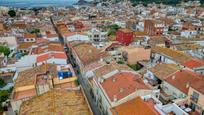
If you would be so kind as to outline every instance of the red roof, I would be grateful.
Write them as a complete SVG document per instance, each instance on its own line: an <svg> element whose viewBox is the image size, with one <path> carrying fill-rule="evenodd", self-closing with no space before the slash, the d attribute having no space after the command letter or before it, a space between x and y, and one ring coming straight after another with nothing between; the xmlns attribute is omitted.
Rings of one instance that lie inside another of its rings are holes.
<svg viewBox="0 0 204 115"><path fill-rule="evenodd" d="M119 73L112 76L104 80L105 81L101 83L101 84L106 93L111 101L114 101L114 97L116 97L118 101L119 100L131 94L137 90L135 89L149 89L144 83L143 81L139 75L140 74L135 74L128 72L122 72L124 73Z"/></svg>
<svg viewBox="0 0 204 115"><path fill-rule="evenodd" d="M159 114L156 110L155 108L154 110L154 104L151 104L151 105L148 103L144 101L139 97L137 97L133 99L122 104L115 107L111 109L112 114L115 115L159 115Z"/></svg>
<svg viewBox="0 0 204 115"><path fill-rule="evenodd" d="M187 61L182 64L183 65L191 69L200 67L204 66L204 61L202 60L197 59L194 59Z"/></svg>
<svg viewBox="0 0 204 115"><path fill-rule="evenodd" d="M186 94L188 94L189 87L193 84L195 84L198 82L196 81L204 80L203 78L204 76L195 72L194 72L187 70L181 70L183 71L179 71L174 74L171 76L165 79L165 81L173 86L182 92ZM188 83L189 85L187 88Z"/></svg>
<svg viewBox="0 0 204 115"><path fill-rule="evenodd" d="M48 54L44 54L37 57L37 62L42 62L47 60L53 57L55 58L66 59L67 59L67 57L65 53L46 53Z"/></svg>

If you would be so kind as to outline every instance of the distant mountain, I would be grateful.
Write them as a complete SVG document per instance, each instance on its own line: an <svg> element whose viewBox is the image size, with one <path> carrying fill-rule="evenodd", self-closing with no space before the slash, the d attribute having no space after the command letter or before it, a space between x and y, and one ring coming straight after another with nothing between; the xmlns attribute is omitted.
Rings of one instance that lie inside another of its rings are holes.
<svg viewBox="0 0 204 115"><path fill-rule="evenodd" d="M89 4L89 2L85 0L80 0L74 5L85 5Z"/></svg>

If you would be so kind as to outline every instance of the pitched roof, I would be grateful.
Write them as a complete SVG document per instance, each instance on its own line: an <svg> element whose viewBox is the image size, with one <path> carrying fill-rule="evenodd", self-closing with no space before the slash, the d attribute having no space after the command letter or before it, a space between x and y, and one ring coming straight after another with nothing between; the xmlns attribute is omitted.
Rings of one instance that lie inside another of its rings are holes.
<svg viewBox="0 0 204 115"><path fill-rule="evenodd" d="M118 73L104 80L101 84L101 85L111 101L114 101L114 97L118 98L116 99L118 100L122 99L136 91L136 89L149 89L144 83L139 74L134 74L130 72L120 72L122 73Z"/></svg>
<svg viewBox="0 0 204 115"><path fill-rule="evenodd" d="M20 115L47 115L51 114L60 115L64 114L81 115L91 115L91 112L81 92L82 91L75 91L57 90L52 90L43 94L22 103L22 104L20 108Z"/></svg>
<svg viewBox="0 0 204 115"><path fill-rule="evenodd" d="M179 70L179 66L175 65L177 64L171 64L161 63L159 64L158 64L155 66L149 69L149 71L150 71L158 78L162 80L163 80L169 76L170 75L174 73Z"/></svg>
<svg viewBox="0 0 204 115"><path fill-rule="evenodd" d="M193 57L189 55L182 52L167 48L157 46L153 48L152 47L152 52L161 54L162 55L166 56L179 63L182 63L187 61L193 59Z"/></svg>
<svg viewBox="0 0 204 115"><path fill-rule="evenodd" d="M196 82L191 84L190 86L196 90L204 95L204 80L198 80L200 81L196 81Z"/></svg>
<svg viewBox="0 0 204 115"><path fill-rule="evenodd" d="M64 52L64 48L63 48L62 44L58 43L54 43L50 42L51 43L47 43L45 44L32 49L32 54L38 54L45 53L49 51L55 51Z"/></svg>
<svg viewBox="0 0 204 115"><path fill-rule="evenodd" d="M189 86L191 86L193 84L197 84L197 82L201 80L203 81L204 79L201 77L204 77L204 76L195 72L194 72L187 70L181 70L183 71L179 71L165 79L165 81L178 89L182 92L186 94L188 94Z"/></svg>
<svg viewBox="0 0 204 115"><path fill-rule="evenodd" d="M27 49L36 44L35 42L22 42L24 43L20 43L18 47L18 49Z"/></svg>
<svg viewBox="0 0 204 115"><path fill-rule="evenodd" d="M93 62L100 60L102 58L108 57L110 55L108 54L107 53L96 48L90 44L88 43L82 43L84 42L78 43L73 43L72 41L72 46L77 55L83 64L83 65L87 65Z"/></svg>
<svg viewBox="0 0 204 115"><path fill-rule="evenodd" d="M110 64L107 64L95 70L94 71L96 77L102 77L102 76L107 74L115 70L126 70L133 71L131 68L126 65L125 65L114 63Z"/></svg>
<svg viewBox="0 0 204 115"><path fill-rule="evenodd" d="M37 37L36 34L32 34L26 33L24 34L24 38L36 38Z"/></svg>
<svg viewBox="0 0 204 115"><path fill-rule="evenodd" d="M191 69L195 68L204 67L204 61L202 60L197 59L194 59L187 61L182 64L183 65Z"/></svg>
<svg viewBox="0 0 204 115"><path fill-rule="evenodd" d="M37 62L42 62L47 60L51 58L58 58L63 59L67 59L67 57L65 53L48 53L41 55L37 57Z"/></svg>
<svg viewBox="0 0 204 115"><path fill-rule="evenodd" d="M115 107L111 109L112 114L115 115L160 115L155 111L157 110L154 110L139 97L137 97L133 99L122 104Z"/></svg>

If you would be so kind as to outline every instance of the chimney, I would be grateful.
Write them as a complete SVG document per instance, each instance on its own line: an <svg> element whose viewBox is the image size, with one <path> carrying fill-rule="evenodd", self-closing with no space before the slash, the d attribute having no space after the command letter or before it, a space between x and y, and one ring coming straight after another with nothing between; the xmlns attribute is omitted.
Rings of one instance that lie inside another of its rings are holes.
<svg viewBox="0 0 204 115"><path fill-rule="evenodd" d="M172 77L173 81L175 79L175 75L173 75Z"/></svg>
<svg viewBox="0 0 204 115"><path fill-rule="evenodd" d="M92 53L92 50L90 49L87 51L90 53Z"/></svg>
<svg viewBox="0 0 204 115"><path fill-rule="evenodd" d="M117 96L115 94L113 98L114 102L118 101L117 100Z"/></svg>
<svg viewBox="0 0 204 115"><path fill-rule="evenodd" d="M125 90L123 88L120 88L120 93L121 93Z"/></svg>
<svg viewBox="0 0 204 115"><path fill-rule="evenodd" d="M116 80L116 78L113 78L112 81L115 82Z"/></svg>
<svg viewBox="0 0 204 115"><path fill-rule="evenodd" d="M186 84L186 88L189 88L189 84L190 85L188 81Z"/></svg>

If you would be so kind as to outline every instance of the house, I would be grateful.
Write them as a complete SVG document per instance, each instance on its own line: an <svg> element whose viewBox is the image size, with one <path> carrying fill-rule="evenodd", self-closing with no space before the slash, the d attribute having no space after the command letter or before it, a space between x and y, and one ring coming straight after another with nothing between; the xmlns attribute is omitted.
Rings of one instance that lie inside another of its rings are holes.
<svg viewBox="0 0 204 115"><path fill-rule="evenodd" d="M20 53L27 53L25 54L29 53L29 51L33 48L31 47L37 43L34 42L22 42L21 44L20 42L17 48Z"/></svg>
<svg viewBox="0 0 204 115"><path fill-rule="evenodd" d="M107 51L110 55L111 53L111 57L112 56L114 60L119 61L123 59L122 52L122 47L123 47L122 43L117 42L113 42L111 43L104 48L106 52Z"/></svg>
<svg viewBox="0 0 204 115"><path fill-rule="evenodd" d="M146 85L144 83L139 74L129 71L123 71L115 70L113 71L108 73L100 77L94 77L92 83L94 97L95 97L97 105L99 106L100 110L103 114L109 114L109 109L115 107L128 101L138 96L151 95L155 95L157 94Z"/></svg>
<svg viewBox="0 0 204 115"><path fill-rule="evenodd" d="M80 67L80 71L83 73L84 72L84 68L90 64L98 61L110 62L111 58L109 54L106 52L96 48L92 45L89 43L74 41L76 42L69 42L68 45L70 47L69 52L69 54L72 54L75 65L76 64ZM87 50L84 50L85 49Z"/></svg>
<svg viewBox="0 0 204 115"><path fill-rule="evenodd" d="M202 60L197 59L194 59L187 61L182 64L184 66L195 71L196 72L198 72L202 74L204 73L204 61Z"/></svg>
<svg viewBox="0 0 204 115"><path fill-rule="evenodd" d="M198 33L196 30L183 30L182 32L181 30L180 36L183 37L188 38L196 36Z"/></svg>
<svg viewBox="0 0 204 115"><path fill-rule="evenodd" d="M83 41L87 42L91 41L91 39L87 34L80 32L71 32L64 34L65 38L65 41L69 42L72 41Z"/></svg>
<svg viewBox="0 0 204 115"><path fill-rule="evenodd" d="M162 35L164 31L164 28L165 26L163 22L158 20L144 20L144 32L149 35L153 36L158 35L156 36L161 35Z"/></svg>
<svg viewBox="0 0 204 115"><path fill-rule="evenodd" d="M59 42L59 39L57 34L46 34L46 38L48 41L55 42Z"/></svg>
<svg viewBox="0 0 204 115"><path fill-rule="evenodd" d="M150 105L149 103L145 101L140 97L137 97L133 99L122 104L110 109L111 112L110 115L160 115L154 107L154 105Z"/></svg>
<svg viewBox="0 0 204 115"><path fill-rule="evenodd" d="M160 64L155 65L154 67L148 68L147 72L145 73L144 77L148 82L150 84L153 86L156 86L161 84L164 79L165 79L172 74L176 72L180 69L178 65L174 64L158 63Z"/></svg>
<svg viewBox="0 0 204 115"><path fill-rule="evenodd" d="M134 36L132 31L128 29L119 29L116 33L116 41L117 41L125 45L129 45L132 41L133 43L133 36Z"/></svg>
<svg viewBox="0 0 204 115"><path fill-rule="evenodd" d="M20 115L24 115L29 114L29 115L34 114L40 114L44 115L51 114L76 114L89 115L93 115L92 111L86 98L85 94L80 90L81 89L75 91L73 90L68 91L66 90L52 90L45 93L41 95L24 102L20 108L20 112L19 113ZM52 105L48 106L46 105L49 103L53 103Z"/></svg>
<svg viewBox="0 0 204 115"><path fill-rule="evenodd" d="M88 35L92 42L101 42L106 40L107 38L107 32L103 32L95 28L91 29L88 33Z"/></svg>
<svg viewBox="0 0 204 115"><path fill-rule="evenodd" d="M30 50L30 55L39 54L50 52L64 52L64 48L61 43L57 42L47 42L40 44L34 46L36 47L32 47L31 52Z"/></svg>
<svg viewBox="0 0 204 115"><path fill-rule="evenodd" d="M200 114L204 114L204 88L203 90L204 84L204 79L200 80L199 80L191 84L189 88L188 95L188 104L194 112L195 111L196 111Z"/></svg>
<svg viewBox="0 0 204 115"><path fill-rule="evenodd" d="M13 92L11 96L11 103L13 110L13 111L18 113L21 105L24 101L31 99L32 97L40 95L54 88L62 89L71 88L75 88L78 86L74 83L77 79L75 75L75 73L71 65L62 65L48 64L44 64L39 66L38 66L19 72L15 83Z"/></svg>
<svg viewBox="0 0 204 115"><path fill-rule="evenodd" d="M145 61L150 60L151 51L150 47L149 49L141 47L127 46L129 47L126 47L122 48L123 56L125 60L126 62L127 60L127 63L131 65L133 64L137 64L137 62L141 61Z"/></svg>
<svg viewBox="0 0 204 115"><path fill-rule="evenodd" d="M165 79L164 78L164 82L162 82L162 86L161 84L162 89L166 94L171 95L171 99L180 99L187 98L190 86L192 86L192 84L194 84L198 81L203 81L203 75L191 71L186 69L185 69L178 71L172 74Z"/></svg>
<svg viewBox="0 0 204 115"><path fill-rule="evenodd" d="M67 63L67 57L65 53L63 52L51 52L47 53L44 53L37 56L36 61L37 65L40 65L44 63L53 63L59 65L66 65Z"/></svg>
<svg viewBox="0 0 204 115"><path fill-rule="evenodd" d="M181 64L189 60L194 59L191 55L186 54L180 51L175 50L168 48L158 46L154 46L156 47L152 48L152 55L151 55L153 60L155 61L153 62L159 63L163 62L166 63Z"/></svg>
<svg viewBox="0 0 204 115"><path fill-rule="evenodd" d="M26 33L24 35L24 42L36 42L36 38L37 38L36 34L32 34Z"/></svg>

